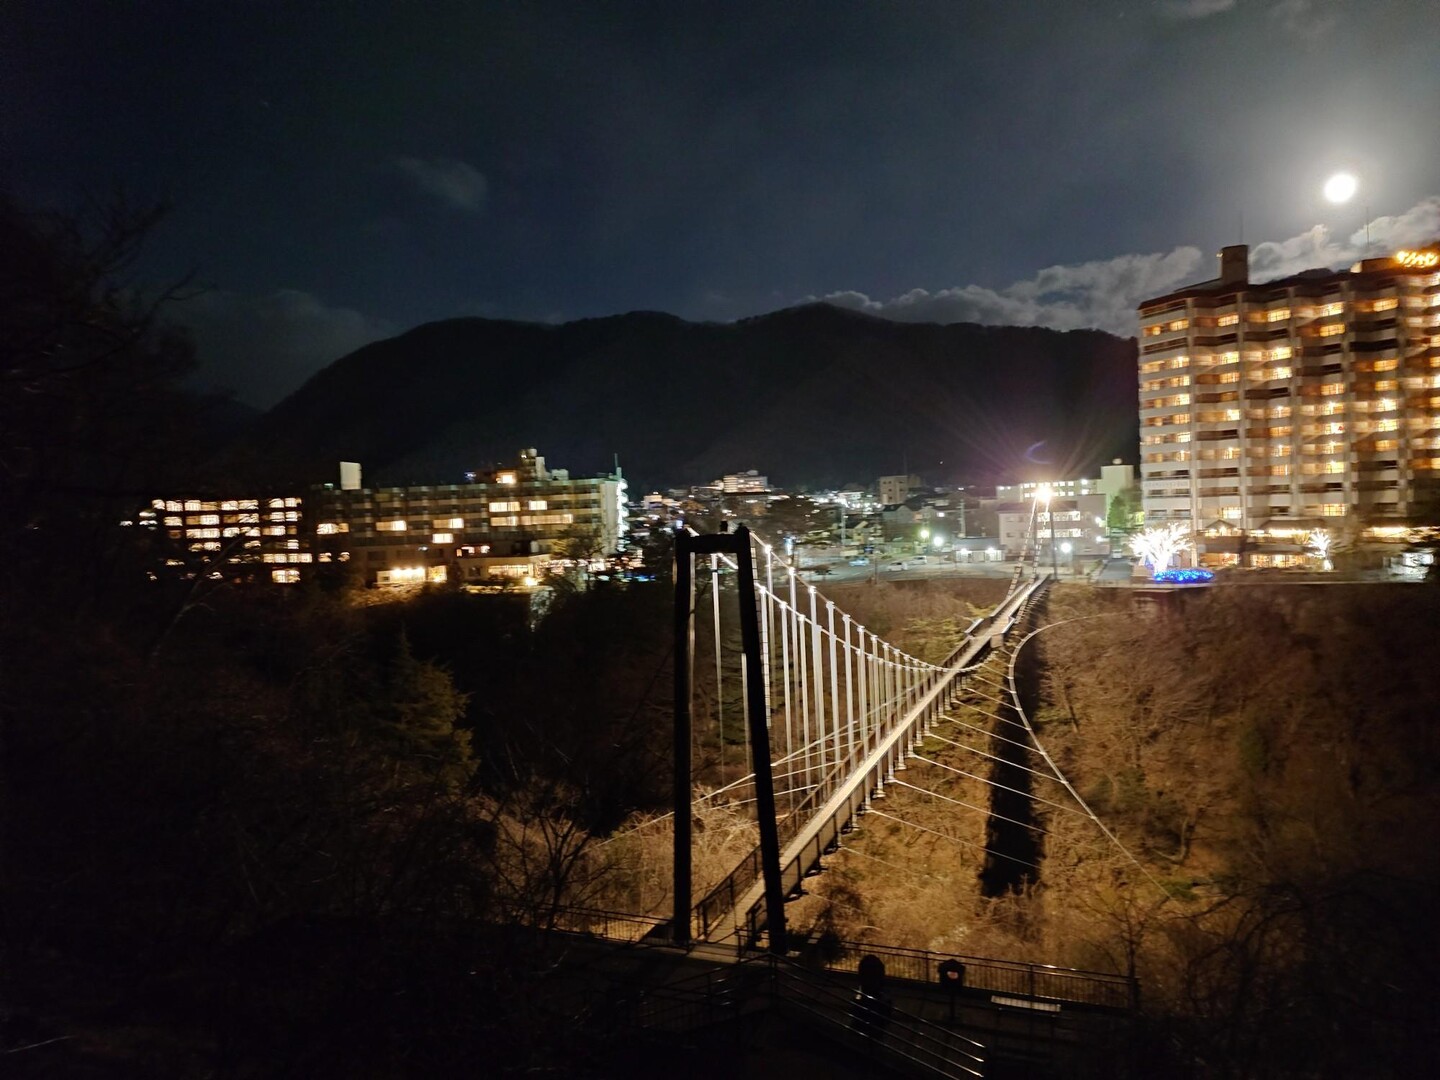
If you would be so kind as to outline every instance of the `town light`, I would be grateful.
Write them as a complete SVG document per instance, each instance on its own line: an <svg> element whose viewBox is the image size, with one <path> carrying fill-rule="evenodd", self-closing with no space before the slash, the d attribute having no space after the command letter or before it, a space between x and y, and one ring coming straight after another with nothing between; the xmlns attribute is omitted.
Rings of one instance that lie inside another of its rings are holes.
<svg viewBox="0 0 1440 1080"><path fill-rule="evenodd" d="M1049 517L1050 547L1052 566L1052 577L1058 579L1058 559L1056 549L1054 514L1052 503L1054 491L1049 482L1037 486L1035 496L1038 504L1044 506Z"/></svg>

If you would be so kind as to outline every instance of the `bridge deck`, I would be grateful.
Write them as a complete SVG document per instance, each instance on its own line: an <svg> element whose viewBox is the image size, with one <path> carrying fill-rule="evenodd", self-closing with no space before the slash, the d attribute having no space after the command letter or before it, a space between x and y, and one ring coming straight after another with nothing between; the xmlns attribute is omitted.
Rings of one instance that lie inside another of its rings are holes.
<svg viewBox="0 0 1440 1080"><path fill-rule="evenodd" d="M798 890L805 875L818 865L824 853L835 847L844 828L867 806L872 794L883 789L884 783L893 779L892 770L908 748L919 740L938 711L955 680L1011 628L1020 609L1049 579L1043 574L1018 585L989 618L980 621L946 665L944 671L900 719L881 735L874 747L851 772L842 775L844 764L829 775L814 794L824 803L783 845L780 858L782 889L787 896ZM699 904L702 934L710 941L723 941L738 933L753 941L763 918L764 883L759 874L758 850L740 865L742 870L755 872L748 887L729 893L734 899L725 917L713 917L717 890Z"/></svg>

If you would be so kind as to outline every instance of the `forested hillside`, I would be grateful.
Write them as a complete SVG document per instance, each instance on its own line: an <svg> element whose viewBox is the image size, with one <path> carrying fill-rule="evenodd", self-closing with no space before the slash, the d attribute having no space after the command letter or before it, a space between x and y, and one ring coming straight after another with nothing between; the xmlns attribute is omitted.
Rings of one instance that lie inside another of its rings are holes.
<svg viewBox="0 0 1440 1080"><path fill-rule="evenodd" d="M1440 599L1430 588L1410 586L1219 588L1176 594L1154 607L1134 607L1127 594L1101 596L1076 587L1056 590L1017 668L1040 742L1119 843L1111 842L1054 781L1034 778L1035 810L1039 852L1032 885L997 896L982 896L984 816L901 786L862 828L812 891L810 917L843 936L1135 974L1141 977L1158 1060L1204 1075L1404 1076L1423 1055L1437 1018L1430 986L1440 944L1431 910L1440 879L1440 739L1434 723L1440 692L1440 645L1430 631ZM979 759L952 744L995 750L994 734L943 724L921 754L975 771ZM988 806L985 785L915 763L906 782L979 806ZM961 705L950 715L973 721Z"/></svg>

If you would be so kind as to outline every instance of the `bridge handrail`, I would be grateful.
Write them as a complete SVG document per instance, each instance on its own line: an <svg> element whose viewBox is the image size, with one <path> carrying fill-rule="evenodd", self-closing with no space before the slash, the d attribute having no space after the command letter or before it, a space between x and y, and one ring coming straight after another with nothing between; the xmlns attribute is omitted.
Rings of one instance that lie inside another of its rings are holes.
<svg viewBox="0 0 1440 1080"><path fill-rule="evenodd" d="M965 966L965 988L1030 998L1127 1010L1131 1009L1137 997L1138 981L1125 975L1022 961L1015 961L878 944L840 941L840 955L825 960L826 969L838 971L855 971L862 956L872 953L886 960L886 977L933 985L938 981L938 967L942 962L956 960Z"/></svg>
<svg viewBox="0 0 1440 1080"><path fill-rule="evenodd" d="M1132 1009L1138 998L1138 980L1126 975L1029 962L874 943L841 940L835 944L839 952L823 959L826 970L848 973L857 971L860 957L871 954L885 959L887 977L926 985L937 982L939 964L953 959L965 965L966 988L1026 998L1125 1010ZM564 932L589 934L607 940L637 944L651 938L656 945L670 946L669 938L655 935L668 922L662 917L583 907L558 908L553 927Z"/></svg>

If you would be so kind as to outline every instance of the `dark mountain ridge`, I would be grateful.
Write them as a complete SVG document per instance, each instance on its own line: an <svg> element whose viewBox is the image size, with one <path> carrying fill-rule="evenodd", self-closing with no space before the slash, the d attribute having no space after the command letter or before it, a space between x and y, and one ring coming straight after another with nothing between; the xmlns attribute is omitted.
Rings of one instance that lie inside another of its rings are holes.
<svg viewBox="0 0 1440 1080"><path fill-rule="evenodd" d="M639 312L553 325L470 318L433 322L339 358L265 415L247 437L236 461L283 463L288 480L330 478L338 460L361 460L368 483L446 483L533 446L576 475L608 471L616 454L628 475L647 486L705 481L751 467L791 486L862 482L907 468L935 482L968 482L1092 471L1111 457L1136 458L1136 343L1098 331L902 323L815 303L733 323L692 323L663 313Z"/></svg>

